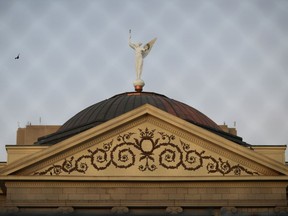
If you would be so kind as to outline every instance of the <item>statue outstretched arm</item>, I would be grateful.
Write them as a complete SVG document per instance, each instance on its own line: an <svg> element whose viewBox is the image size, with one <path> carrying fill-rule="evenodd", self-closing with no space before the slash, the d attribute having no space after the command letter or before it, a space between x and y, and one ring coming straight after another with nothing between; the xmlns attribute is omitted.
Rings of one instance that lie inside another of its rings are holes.
<svg viewBox="0 0 288 216"><path fill-rule="evenodd" d="M135 44L131 42L131 28L129 31L129 37L128 42L130 47L134 49L136 48Z"/></svg>

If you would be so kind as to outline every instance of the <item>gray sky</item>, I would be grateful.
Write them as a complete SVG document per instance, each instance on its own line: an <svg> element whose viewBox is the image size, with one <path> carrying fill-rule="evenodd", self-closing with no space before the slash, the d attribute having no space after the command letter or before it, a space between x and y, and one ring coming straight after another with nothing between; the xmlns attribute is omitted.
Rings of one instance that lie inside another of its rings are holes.
<svg viewBox="0 0 288 216"><path fill-rule="evenodd" d="M38 124L41 117L41 124L62 124L79 111L95 103L123 92L132 91L135 78L133 50L128 46L128 31L132 28L132 40L145 43L155 37L158 39L149 55L145 58L142 78L146 84L143 90L159 93L192 106L205 114L219 124L225 123L232 127L236 121L238 133L246 142L256 145L274 144L279 145L288 144L288 41L288 0L209 0L205 1L195 0L93 0L48 0L0 0L0 97L1 101L0 112L0 161L6 160L5 144L16 144L16 131L18 127L25 127L26 123ZM19 52L21 58L15 59Z"/></svg>

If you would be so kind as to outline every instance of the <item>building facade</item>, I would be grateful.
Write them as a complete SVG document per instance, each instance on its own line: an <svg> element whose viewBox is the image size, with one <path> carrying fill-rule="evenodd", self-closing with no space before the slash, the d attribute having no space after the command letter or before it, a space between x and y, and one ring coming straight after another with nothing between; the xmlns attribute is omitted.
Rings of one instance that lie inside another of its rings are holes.
<svg viewBox="0 0 288 216"><path fill-rule="evenodd" d="M59 214L74 215L106 215L111 214L150 215L167 215L171 214L194 215L236 215L243 216L261 215L265 216L288 215L287 196L288 170L285 164L285 145L273 146L257 146L246 143L236 134L236 130L218 125L205 115L192 107L159 94L148 92L127 92L97 103L81 111L61 126L30 126L18 130L17 145L7 147L8 161L0 165L0 182L1 186L0 203L0 215L14 214L19 215L55 215Z"/></svg>

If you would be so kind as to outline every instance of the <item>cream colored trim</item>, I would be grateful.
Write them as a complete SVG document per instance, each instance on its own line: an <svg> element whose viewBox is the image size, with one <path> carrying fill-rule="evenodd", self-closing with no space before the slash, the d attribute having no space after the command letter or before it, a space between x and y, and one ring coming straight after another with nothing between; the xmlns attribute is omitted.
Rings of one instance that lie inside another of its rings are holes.
<svg viewBox="0 0 288 216"><path fill-rule="evenodd" d="M44 181L60 181L58 182L65 181L77 181L86 182L98 182L97 184L102 181L125 182L149 181L152 182L158 181L165 182L200 182L198 181L205 182L209 182L213 181L218 182L241 182L239 181L248 182L252 182L256 181L256 185L261 184L261 182L270 181L285 181L284 184L287 185L288 176L229 176L212 176L208 178L205 176L188 177L178 176L174 177L166 176L130 176L126 177L122 176L103 177L87 176L50 176L37 176L37 182ZM35 181L35 176L26 176L10 175L8 176L0 176L0 180L11 181L26 181L28 180ZM163 183L158 183L161 184Z"/></svg>
<svg viewBox="0 0 288 216"><path fill-rule="evenodd" d="M35 154L29 158L24 159L20 161L16 161L12 163L0 170L0 175L8 175L19 170L27 167L33 164L36 164L44 160L54 156L60 152L67 151L76 145L80 145L88 140L102 135L101 140L105 140L107 132L118 127L122 124L125 124L125 122L129 122L136 118L146 114L146 105L144 105L130 112L126 113L111 120L89 130L83 132L67 139L61 142L51 146L46 150Z"/></svg>
<svg viewBox="0 0 288 216"><path fill-rule="evenodd" d="M163 128L168 131L169 131L173 134L186 139L192 143L210 150L211 151L230 159L240 164L258 171L260 173L266 175L280 175L272 169L269 169L261 164L255 162L254 160L248 159L237 153L232 151L228 148L231 143L229 140L223 138L218 136L214 139L221 138L224 140L219 142L219 145L215 145L214 146L215 142L205 139L206 134L210 136L210 132L205 130L201 128L200 129L203 135L199 135L195 134L195 129L190 129L190 125L180 128L172 127L175 125L167 124L163 124L163 121L152 116L148 119L154 119L150 122L153 124ZM237 144L237 148L247 150L247 148ZM234 148L235 143L232 143L232 145ZM200 127L194 126L198 129Z"/></svg>
<svg viewBox="0 0 288 216"><path fill-rule="evenodd" d="M54 163L58 161L66 158L79 152L83 150L91 147L99 143L101 143L110 138L123 132L124 131L137 126L146 121L146 118L140 118L135 121L132 121L128 123L126 123L120 127L115 129L115 130L108 131L104 134L100 134L102 135L94 138L95 137L93 137L85 142L79 143L81 144L76 145L72 148L66 150L60 153L56 156L49 159L39 164L26 169L25 170L24 172L21 172L21 175L28 175L34 172Z"/></svg>
<svg viewBox="0 0 288 216"><path fill-rule="evenodd" d="M24 145L17 145L15 146L6 146L6 150L8 155L7 164L9 164L13 162L13 161L22 160L22 158L27 157L28 157L33 154L49 147L50 146L42 146Z"/></svg>
<svg viewBox="0 0 288 216"><path fill-rule="evenodd" d="M210 146L206 145L205 147L213 148L213 151L218 152L220 150L225 153L225 156L233 155L233 160L250 167L255 166L262 173L273 175L288 175L288 168L282 164L272 159L265 157L261 154L234 143L213 133L174 116L150 105L147 104L140 107L111 120L67 139L44 150L36 153L30 157L19 161L16 161L4 167L0 171L0 175L8 175L17 172L24 174L28 171L35 170L35 167L43 167L43 163L48 164L44 161L50 161L55 159L55 156L61 158L66 155L65 152L69 152L69 153L80 150L87 146L83 144L89 142L90 147L91 146L108 138L113 134L119 133L125 129L136 126L142 122L147 121L147 116L153 116L148 118L154 119L153 123L158 124L168 130L174 127L178 129L170 132L177 132L179 136L192 137L198 137L191 140L199 145L204 145L210 142ZM164 126L168 123L169 127ZM29 168L32 164L34 167ZM204 140L200 142L197 140ZM37 166L38 163L41 166Z"/></svg>
<svg viewBox="0 0 288 216"><path fill-rule="evenodd" d="M276 160L283 164L285 164L285 151L287 147L286 145L281 145L283 146L278 145L278 146L264 145L258 146L256 145L252 146L252 147L255 152L258 152L268 157Z"/></svg>
<svg viewBox="0 0 288 216"><path fill-rule="evenodd" d="M190 134L191 138L191 131L193 131L193 136L202 139L196 139L190 140L200 145L206 144L199 140L205 140L207 144L209 142L214 144L215 148L211 147L214 145L210 145L211 150L219 153L219 149L221 149L222 155L224 150L227 153L223 155L227 157L231 156L231 153L236 153L237 155L233 154L233 158L229 158L235 160L237 156L237 158L239 163L250 166L251 168L251 164L247 164L243 159L248 159L260 165L260 164L270 168L271 170L275 170L274 173L275 175L278 171L283 174L288 175L288 168L281 163L270 158L266 157L261 154L251 150L247 148L237 144L211 132L181 119L177 118L177 122L173 117L173 115L167 114L166 119L158 118L164 121L168 122L173 125ZM155 117L160 117L160 114L161 110L157 110L160 112L155 115ZM185 134L177 134L180 136L185 136ZM170 128L164 128L168 130ZM205 147L209 147L209 146L205 145Z"/></svg>

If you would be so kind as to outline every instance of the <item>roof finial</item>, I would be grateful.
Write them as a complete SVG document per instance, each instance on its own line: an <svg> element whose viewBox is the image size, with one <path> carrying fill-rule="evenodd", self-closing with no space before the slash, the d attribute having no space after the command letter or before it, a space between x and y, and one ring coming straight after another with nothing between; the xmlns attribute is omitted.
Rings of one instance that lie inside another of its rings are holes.
<svg viewBox="0 0 288 216"><path fill-rule="evenodd" d="M157 38L152 39L151 41L147 43L144 47L140 46L143 44L141 43L132 43L131 40L131 28L129 31L129 46L135 50L135 55L136 59L135 64L136 62L136 79L133 83L135 88L135 91L140 92L142 92L143 88L145 84L143 80L141 78L143 66L143 60L148 54L151 50L153 45L155 42Z"/></svg>
<svg viewBox="0 0 288 216"><path fill-rule="evenodd" d="M141 79L136 79L133 83L135 91L138 92L142 92L143 88L145 84L143 80Z"/></svg>

